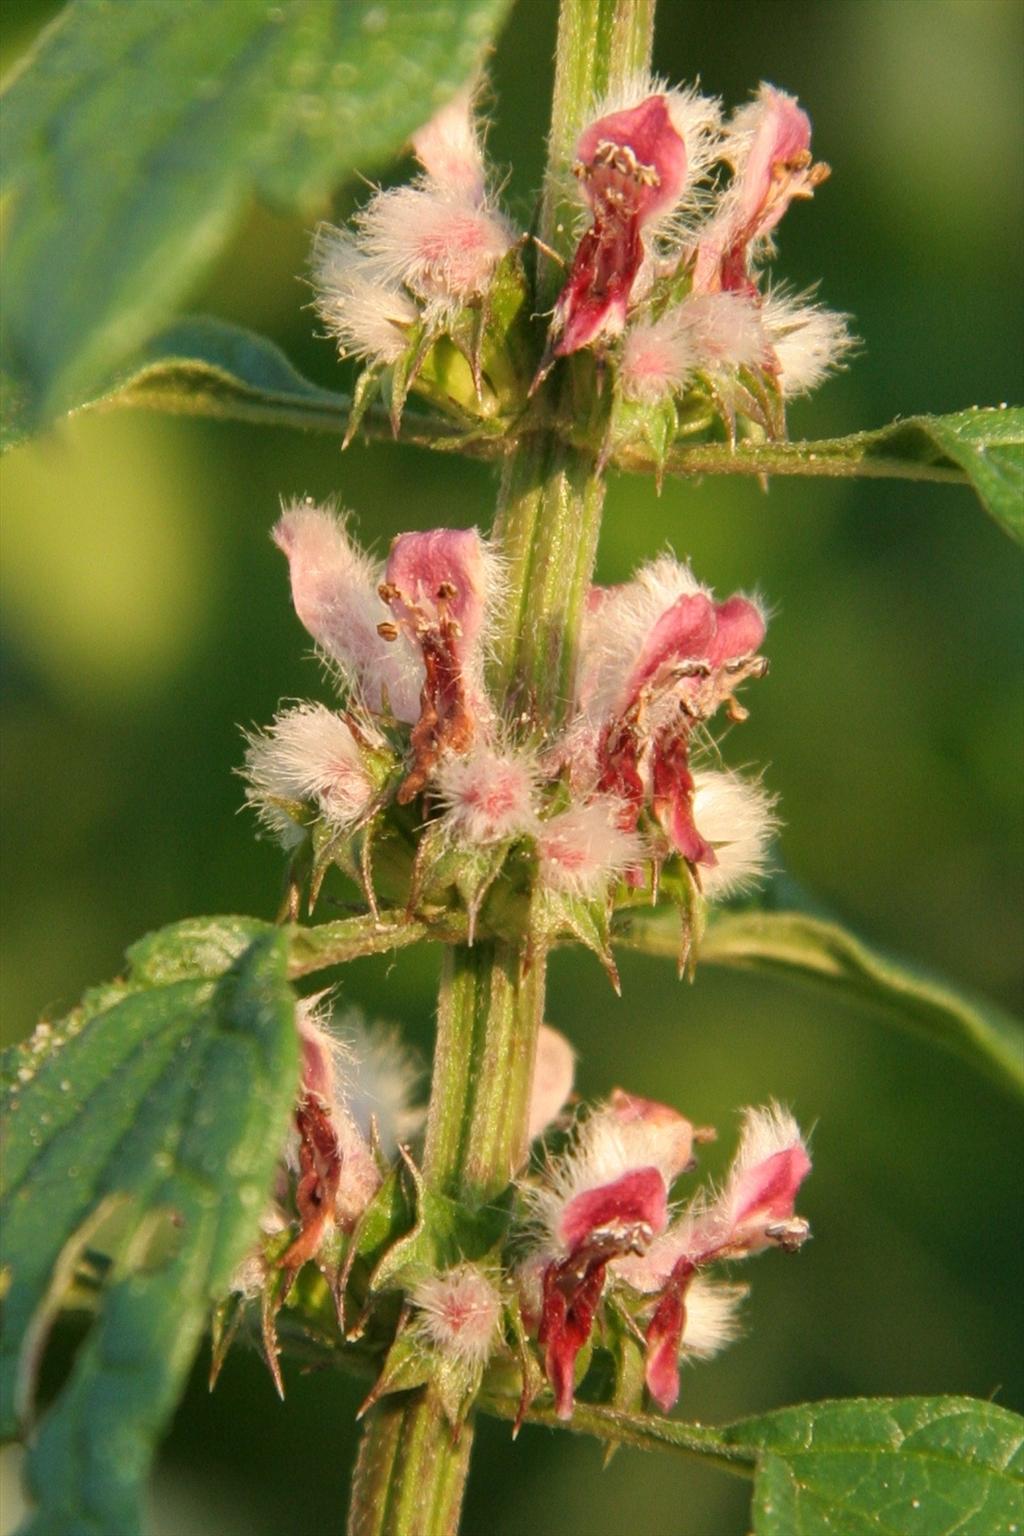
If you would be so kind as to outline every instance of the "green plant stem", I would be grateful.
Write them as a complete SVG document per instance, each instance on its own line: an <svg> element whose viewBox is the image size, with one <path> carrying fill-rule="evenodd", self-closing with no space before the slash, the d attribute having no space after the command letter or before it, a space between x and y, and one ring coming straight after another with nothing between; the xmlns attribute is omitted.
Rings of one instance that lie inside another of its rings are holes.
<svg viewBox="0 0 1024 1536"><path fill-rule="evenodd" d="M446 948L439 1001L435 1078L428 1121L424 1166L426 1181L446 1194L478 1205L501 1193L522 1165L527 1153L527 1117L537 1034L543 1008L545 963L543 953L527 957L514 945L492 942Z"/></svg>
<svg viewBox="0 0 1024 1536"><path fill-rule="evenodd" d="M361 1444L352 1489L348 1536L392 1536L399 1532L417 1536L454 1536L458 1529L463 1490L468 1471L473 1433L472 1422L465 1424L457 1444L453 1444L451 1428L438 1405L425 1396L410 1403L403 1399L386 1399L373 1409Z"/></svg>
<svg viewBox="0 0 1024 1536"><path fill-rule="evenodd" d="M545 955L536 946L490 941L446 949L439 998L437 1037L423 1172L427 1183L472 1206L499 1195L524 1161L537 1032L543 1014ZM566 445L552 427L527 434L505 469L494 536L505 558L509 591L504 626L497 638L491 682L508 718L525 733L553 728L565 719L571 704L581 622L596 555L604 488L591 452ZM458 1442L426 1389L378 1405L368 1414L353 1487L349 1536L444 1536L455 1532L468 1465L470 1422ZM654 0L561 0L552 129L542 220L556 219L569 149L592 103L649 62ZM565 245L568 225L558 236Z"/></svg>
<svg viewBox="0 0 1024 1536"><path fill-rule="evenodd" d="M494 535L507 560L510 589L503 629L499 634L494 682L509 704L510 712L548 729L564 720L572 700L581 619L593 571L604 496L604 480L596 474L592 454L566 446L552 434L538 433L528 438L507 464L503 480Z"/></svg>

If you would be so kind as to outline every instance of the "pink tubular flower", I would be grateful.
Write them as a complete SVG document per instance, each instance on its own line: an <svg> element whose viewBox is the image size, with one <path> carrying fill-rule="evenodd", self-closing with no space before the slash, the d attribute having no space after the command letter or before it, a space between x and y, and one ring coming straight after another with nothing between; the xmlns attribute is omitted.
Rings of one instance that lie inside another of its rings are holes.
<svg viewBox="0 0 1024 1536"><path fill-rule="evenodd" d="M736 595L719 604L694 578L688 567L666 557L643 569L631 583L596 596L589 607L585 628L579 694L582 716L593 727L590 737L577 728L577 739L590 744L598 791L618 798L624 804L621 826L633 831L645 806L650 805L674 849L693 864L715 865L715 851L695 826L692 805L694 785L688 761L692 729L710 719L724 702L735 720L745 716L733 695L744 678L763 675L767 663L757 654L766 630L761 606L749 598Z"/></svg>
<svg viewBox="0 0 1024 1536"><path fill-rule="evenodd" d="M593 222L580 241L568 281L556 305L552 327L555 356L568 355L600 339L620 334L625 326L629 304L646 252L642 231L675 210L706 158L701 144L718 115L717 105L691 94L655 90L632 105L604 113L586 127L578 140L573 168Z"/></svg>
<svg viewBox="0 0 1024 1536"><path fill-rule="evenodd" d="M720 209L700 240L694 276L695 291L754 290L750 269L751 256L777 225L793 198L809 198L830 173L825 163L813 163L810 148L811 124L793 97L763 83L755 100L735 114L724 140L723 157L733 165L734 179Z"/></svg>
<svg viewBox="0 0 1024 1536"><path fill-rule="evenodd" d="M407 803L426 786L444 753L463 754L472 746L478 724L489 714L482 679L482 640L486 612L496 595L496 567L493 555L475 530L438 530L400 535L393 543L380 593L397 622L379 625L379 633L392 643L407 638L418 646L423 658L424 676L419 715L409 739L414 762L397 798Z"/></svg>
<svg viewBox="0 0 1024 1536"><path fill-rule="evenodd" d="M477 725L490 718L482 677L484 622L499 593L495 558L475 530L439 530L401 535L394 541L385 571L356 549L347 536L343 522L328 511L305 502L287 507L274 531L275 541L289 559L293 600L300 619L321 648L358 691L367 708L376 713L391 711L398 720L411 725L412 766L398 800L411 800L425 786L443 752L465 753L473 742Z"/></svg>
<svg viewBox="0 0 1024 1536"><path fill-rule="evenodd" d="M413 1290L410 1298L417 1314L420 1331L433 1346L458 1364L480 1371L497 1345L502 1306L501 1296L491 1279L476 1265L465 1263L420 1282Z"/></svg>
<svg viewBox="0 0 1024 1536"><path fill-rule="evenodd" d="M538 1339L545 1352L545 1369L553 1388L559 1417L568 1418L572 1413L575 1358L588 1339L605 1284L607 1265L619 1255L644 1253L654 1237L665 1230L668 1220L668 1190L674 1178L690 1160L693 1127L668 1107L622 1095L584 1121L568 1154L551 1168L546 1187L530 1192L540 1236L534 1261L541 1270L541 1310Z"/></svg>
<svg viewBox="0 0 1024 1536"><path fill-rule="evenodd" d="M371 1151L348 1112L346 1076L350 1063L344 1044L326 1028L319 997L298 1002L295 1016L301 1045L301 1089L295 1113L298 1174L295 1199L302 1230L280 1260L282 1269L296 1270L317 1254L328 1231L336 1225L349 1231L381 1183L381 1176Z"/></svg>
<svg viewBox="0 0 1024 1536"><path fill-rule="evenodd" d="M274 541L289 561L293 602L299 618L318 646L360 693L370 709L377 713L389 708L397 718L411 724L417 720L424 670L418 648L404 634L393 644L381 636L378 626L386 616L378 591L381 568L356 547L348 537L343 519L309 501L288 504L273 532Z"/></svg>
<svg viewBox="0 0 1024 1536"><path fill-rule="evenodd" d="M800 1247L810 1233L806 1221L795 1215L796 1195L812 1164L795 1120L775 1104L745 1111L740 1147L721 1195L710 1204L700 1201L634 1264L627 1278L636 1288L659 1295L647 1328L647 1383L652 1395L666 1411L674 1404L678 1391L677 1359L685 1341L690 1293L698 1273L710 1263L744 1258L773 1245L790 1251Z"/></svg>

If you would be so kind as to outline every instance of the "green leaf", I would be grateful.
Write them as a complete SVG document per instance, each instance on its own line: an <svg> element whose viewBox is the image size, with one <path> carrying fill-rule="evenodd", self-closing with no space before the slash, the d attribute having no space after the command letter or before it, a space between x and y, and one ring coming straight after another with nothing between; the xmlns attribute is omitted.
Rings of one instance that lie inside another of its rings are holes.
<svg viewBox="0 0 1024 1536"><path fill-rule="evenodd" d="M1024 408L975 408L945 416L918 416L899 420L883 428L839 438L810 441L741 442L734 448L722 443L677 443L664 466L670 472L693 475L732 474L894 478L969 483L990 515L1017 541L1024 541ZM656 470L657 463L633 450L617 453L615 461L621 468Z"/></svg>
<svg viewBox="0 0 1024 1536"><path fill-rule="evenodd" d="M725 1469L754 1476L754 1529L757 1536L994 1536L1015 1536L1024 1517L1024 1420L994 1404L966 1398L856 1399L801 1405L717 1429L577 1402L571 1422L558 1421L551 1406L530 1406L526 1419L642 1449L672 1449L713 1461ZM502 1417L516 1419L519 1399L487 1395L480 1406Z"/></svg>
<svg viewBox="0 0 1024 1536"><path fill-rule="evenodd" d="M11 207L6 247L5 412L27 432L91 397L102 380L144 342L222 245L252 194L309 219L345 177L381 164L478 69L484 49L503 19L509 0L422 0L414 5L383 5L374 0L298 0L221 4L198 0L72 0L9 83L4 100L5 150L2 188Z"/></svg>
<svg viewBox="0 0 1024 1536"><path fill-rule="evenodd" d="M136 945L134 966L125 984L95 992L61 1030L57 1048L27 1044L9 1053L4 1181L0 1196L8 1289L0 1341L3 1431L26 1422L45 1332L86 1247L105 1256L110 1266L99 1309L66 1383L33 1435L27 1466L28 1485L38 1507L24 1530L37 1536L97 1530L112 1536L139 1532L142 1485L157 1437L172 1410L213 1306L254 1239L294 1101L298 1071L293 995L286 981L287 934L255 923L247 945L234 920L213 920L205 943L199 921L166 930Z"/></svg>
<svg viewBox="0 0 1024 1536"><path fill-rule="evenodd" d="M996 1405L968 1399L942 1397L828 1402L787 1409L731 1426L722 1434L727 1445L752 1449L759 1459L754 1496L755 1536L925 1536L1011 1536L1024 1518L1024 1421Z"/></svg>
<svg viewBox="0 0 1024 1536"><path fill-rule="evenodd" d="M821 986L849 999L877 1006L907 1029L956 1054L1012 1092L1024 1097L1024 1026L987 1000L974 999L902 961L894 960L863 943L839 924L799 912L721 911L713 915L699 951L699 962L779 974ZM676 959L679 930L673 913L633 910L620 915L615 941L640 952Z"/></svg>

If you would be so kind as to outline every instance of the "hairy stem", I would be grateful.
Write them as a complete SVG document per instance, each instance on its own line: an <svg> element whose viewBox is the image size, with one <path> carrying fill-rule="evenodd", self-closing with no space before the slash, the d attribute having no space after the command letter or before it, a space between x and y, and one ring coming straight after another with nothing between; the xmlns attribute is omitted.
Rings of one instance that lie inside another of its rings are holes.
<svg viewBox="0 0 1024 1536"><path fill-rule="evenodd" d="M537 1033L544 1009L544 953L526 945L491 941L451 947L446 952L439 999L437 1035L423 1172L429 1185L471 1205L491 1200L505 1188L526 1157L528 1115ZM509 586L505 625L497 641L492 683L510 721L524 731L549 730L564 720L571 705L581 622L595 561L604 487L591 453L564 444L553 427L527 434L507 465L494 532L506 560ZM353 1488L349 1536L444 1536L455 1532L469 1460L470 1421L457 1442L426 1388L377 1405L368 1415ZM648 64L655 0L561 0L552 131L542 219L545 228L556 225L568 152L588 109L602 94ZM567 245L569 224L557 236Z"/></svg>
<svg viewBox="0 0 1024 1536"><path fill-rule="evenodd" d="M604 494L604 480L596 473L592 454L565 446L552 435L537 434L526 441L506 465L494 534L507 557L510 589L503 632L499 635L495 681L507 700L511 714L549 729L564 720L572 700L581 619L595 560Z"/></svg>

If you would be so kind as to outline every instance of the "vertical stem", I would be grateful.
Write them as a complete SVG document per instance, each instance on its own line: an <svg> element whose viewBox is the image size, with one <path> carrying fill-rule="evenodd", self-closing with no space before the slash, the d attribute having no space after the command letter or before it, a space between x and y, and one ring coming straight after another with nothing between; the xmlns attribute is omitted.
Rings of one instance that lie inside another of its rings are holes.
<svg viewBox="0 0 1024 1536"><path fill-rule="evenodd" d="M518 947L503 943L478 943L474 947L452 946L446 951L440 993L435 1061L445 1066L442 1074L436 1072L427 1128L424 1168L426 1180L445 1193L479 1205L504 1190L524 1162L528 1148L526 1134L533 1062L544 993L544 955L531 955L529 965Z"/></svg>
<svg viewBox="0 0 1024 1536"><path fill-rule="evenodd" d="M545 955L510 943L487 941L471 947L454 945L446 954L440 989L438 1024L423 1173L429 1185L469 1205L485 1203L504 1189L526 1157L528 1112L537 1034L544 1007ZM561 444L554 433L537 431L527 434L506 466L494 534L507 562L509 593L504 629L497 638L492 684L509 717L549 732L565 721L572 702L581 621L595 564L604 485L591 454ZM353 1484L348 1536L455 1536L468 1465L473 1422L468 1420L457 1443L429 1391L383 1399L368 1415ZM588 111L599 98L649 66L655 0L561 0L552 126L541 225L547 243L569 251L573 217L565 193L572 147ZM558 272L546 269L538 283L538 306L551 299Z"/></svg>
<svg viewBox="0 0 1024 1536"><path fill-rule="evenodd" d="M456 1536L473 1435L472 1421L466 1423L457 1444L453 1444L451 1429L437 1405L428 1399L386 1398L372 1410L361 1444L353 1482L347 1536Z"/></svg>
<svg viewBox="0 0 1024 1536"><path fill-rule="evenodd" d="M545 433L527 438L505 468L494 534L507 559L510 591L504 622L496 647L495 683L507 700L511 714L526 715L548 730L564 721L572 701L581 621L594 566L605 487L589 453L569 447Z"/></svg>

